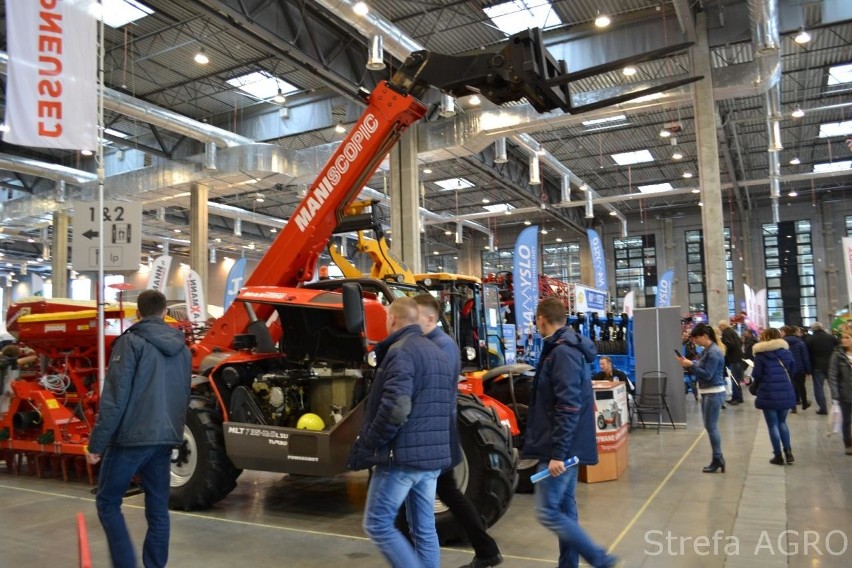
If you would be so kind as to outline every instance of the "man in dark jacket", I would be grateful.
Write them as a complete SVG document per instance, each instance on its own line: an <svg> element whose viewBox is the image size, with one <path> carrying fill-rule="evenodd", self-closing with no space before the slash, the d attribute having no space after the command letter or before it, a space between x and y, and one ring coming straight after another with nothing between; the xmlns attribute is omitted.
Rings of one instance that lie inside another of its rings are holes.
<svg viewBox="0 0 852 568"><path fill-rule="evenodd" d="M827 379L830 359L838 344L837 338L833 335L826 332L820 322L814 322L811 327L813 334L806 336L805 341L811 361L814 399L818 406L817 414L827 415L826 399L824 389L824 384Z"/></svg>
<svg viewBox="0 0 852 568"><path fill-rule="evenodd" d="M735 329L732 328L726 320L719 321L719 328L721 332L721 340L726 349L725 354L725 364L730 370L733 377L731 399L726 402L732 405L742 404L743 400L743 396L741 386L744 371L743 366L743 355L742 342Z"/></svg>
<svg viewBox="0 0 852 568"><path fill-rule="evenodd" d="M101 462L96 503L99 518L106 534L113 566L117 568L133 568L137 566L135 551L121 509L123 498L133 477L138 474L145 493L145 512L148 528L143 547L143 565L147 568L159 568L167 565L170 532L168 506L172 448L182 443L185 417L189 399L191 375L191 357L182 332L165 324L166 298L159 291L147 290L140 294L137 301L138 315L141 319L114 341L99 405L99 413L87 447L87 459L90 464Z"/></svg>
<svg viewBox="0 0 852 568"><path fill-rule="evenodd" d="M444 353L421 333L417 303L412 298L398 298L389 306L387 320L388 337L376 345L377 371L365 404L364 421L350 454L349 467L356 470L375 466L368 491L363 529L393 567L440 568L440 550L435 528L434 503L437 479L441 471L451 465L450 422L454 417L457 394L457 376ZM395 526L395 519L403 501L406 505L413 546Z"/></svg>
<svg viewBox="0 0 852 568"><path fill-rule="evenodd" d="M795 368L791 377L796 394L797 404L801 403L802 411L808 408L812 405L808 400L806 386L806 376L811 374L811 366L810 359L807 348L803 340L797 336L798 326L784 326L780 329L784 339L788 344L795 362ZM797 413L795 405L792 410L792 413Z"/></svg>
<svg viewBox="0 0 852 568"><path fill-rule="evenodd" d="M437 496L448 508L467 536L476 553L473 560L462 568L486 568L500 564L503 560L496 542L487 533L482 518L471 501L459 489L454 476L454 467L463 460L459 439L456 414L454 412L450 422L450 443L452 459L451 467L445 469L438 477L436 491ZM456 343L447 332L437 326L441 306L432 294L421 294L413 298L418 306L420 326L425 336L441 349L453 367L455 377L461 374L461 361L459 349Z"/></svg>
<svg viewBox="0 0 852 568"><path fill-rule="evenodd" d="M540 460L537 471L549 470L551 476L537 484L535 490L536 514L540 523L559 537L559 568L577 568L580 555L595 568L615 566L617 560L591 539L579 525L575 496L578 467L565 468L564 462L576 455L580 464L593 465L598 462L594 413L594 397L590 377L589 365L596 358L596 350L593 343L567 327L565 306L559 298L552 297L539 302L536 313L537 327L544 339L541 355L532 386L523 457Z"/></svg>

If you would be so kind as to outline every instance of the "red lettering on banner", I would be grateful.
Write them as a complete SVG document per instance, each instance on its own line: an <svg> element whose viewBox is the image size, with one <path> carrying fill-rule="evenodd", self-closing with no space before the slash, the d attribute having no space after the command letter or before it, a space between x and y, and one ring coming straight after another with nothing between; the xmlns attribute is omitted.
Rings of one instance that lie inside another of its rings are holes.
<svg viewBox="0 0 852 568"><path fill-rule="evenodd" d="M40 0L41 9L39 13L40 24L37 44L38 48L39 76L55 77L61 75L63 68L62 60L57 56L62 54L63 49L62 32L62 14L57 11L58 0ZM38 124L38 136L54 137L60 137L63 131L62 123L63 109L61 100L57 100L63 91L61 79L40 81L37 87L39 98L37 102Z"/></svg>

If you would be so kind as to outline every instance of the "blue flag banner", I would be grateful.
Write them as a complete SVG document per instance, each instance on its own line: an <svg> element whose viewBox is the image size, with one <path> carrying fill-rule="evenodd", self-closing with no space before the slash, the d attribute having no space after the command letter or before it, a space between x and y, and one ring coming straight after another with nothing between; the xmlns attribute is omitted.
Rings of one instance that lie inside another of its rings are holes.
<svg viewBox="0 0 852 568"><path fill-rule="evenodd" d="M232 267L227 278L223 307L226 311L239 292L243 285L245 278L246 258L239 258Z"/></svg>
<svg viewBox="0 0 852 568"><path fill-rule="evenodd" d="M530 226L522 231L516 241L514 250L513 269L514 306L516 325L520 334L527 334L532 330L535 323L535 314L539 298L538 242L538 226Z"/></svg>
<svg viewBox="0 0 852 568"><path fill-rule="evenodd" d="M657 290L656 307L669 307L671 304L673 289L674 270L668 269L661 277L658 283Z"/></svg>
<svg viewBox="0 0 852 568"><path fill-rule="evenodd" d="M608 290L607 282L606 265L603 244L597 232L592 229L587 229L587 235L588 235L594 274L594 288L601 290Z"/></svg>

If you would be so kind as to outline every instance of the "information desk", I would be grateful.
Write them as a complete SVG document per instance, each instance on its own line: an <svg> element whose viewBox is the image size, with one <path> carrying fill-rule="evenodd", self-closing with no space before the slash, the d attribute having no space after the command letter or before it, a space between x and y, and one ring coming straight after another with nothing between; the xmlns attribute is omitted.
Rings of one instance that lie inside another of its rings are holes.
<svg viewBox="0 0 852 568"><path fill-rule="evenodd" d="M618 381L592 381L595 398L596 433L599 463L594 466L580 466L579 477L580 481L591 483L614 480L618 479L627 468L628 456L628 413L626 388L625 383Z"/></svg>

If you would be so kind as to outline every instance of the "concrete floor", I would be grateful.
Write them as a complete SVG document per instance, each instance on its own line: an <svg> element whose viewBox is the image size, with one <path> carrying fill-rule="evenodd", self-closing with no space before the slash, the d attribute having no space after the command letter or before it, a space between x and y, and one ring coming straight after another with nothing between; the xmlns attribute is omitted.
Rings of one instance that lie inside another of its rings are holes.
<svg viewBox="0 0 852 568"><path fill-rule="evenodd" d="M637 430L629 435L630 466L621 480L577 487L581 522L594 538L610 547L630 567L760 567L827 568L852 566L852 455L845 457L839 437L826 438L824 416L814 415L815 407L789 418L796 464L788 467L770 466L771 450L761 415L750 402L724 410L720 422L728 470L726 474L703 475L700 468L709 462L709 444L701 427L698 405L688 397L688 429ZM386 566L376 548L364 537L360 525L366 490L366 475L354 474L332 479L290 478L272 474L244 472L235 491L213 509L200 513L172 512L171 565L179 568L252 566L323 567L327 566L368 567ZM105 539L98 523L89 486L82 483L13 475L0 469L0 567L77 566L75 515L83 512L88 526L94 567L110 566ZM516 495L507 514L490 530L503 551L506 567L537 568L554 566L557 553L556 539L534 520L532 495ZM141 495L126 499L125 512L137 543L142 541L145 526ZM442 566L455 568L469 562L473 553L462 546L442 549Z"/></svg>

